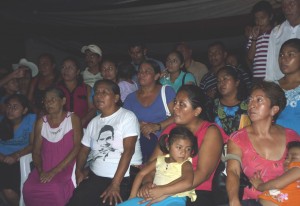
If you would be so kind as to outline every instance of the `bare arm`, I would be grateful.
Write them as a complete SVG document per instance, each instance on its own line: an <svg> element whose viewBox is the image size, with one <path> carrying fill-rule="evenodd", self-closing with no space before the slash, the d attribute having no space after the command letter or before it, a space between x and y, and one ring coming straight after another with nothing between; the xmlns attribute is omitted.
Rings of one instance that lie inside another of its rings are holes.
<svg viewBox="0 0 300 206"><path fill-rule="evenodd" d="M85 146L81 144L81 147L79 153L77 157L76 168L75 172L76 176L76 182L78 186L87 176L88 175L84 168L88 155L90 152L90 148Z"/></svg>
<svg viewBox="0 0 300 206"><path fill-rule="evenodd" d="M40 175L42 172L42 167L41 150L42 140L41 133L42 125L43 121L41 117L37 122L35 126L34 135L34 139L33 152L32 156L34 164L37 169Z"/></svg>
<svg viewBox="0 0 300 206"><path fill-rule="evenodd" d="M88 110L86 114L81 120L83 126L88 124L89 121L94 117L96 113L96 109L93 103L93 101L91 101L89 97L90 97L92 88L91 87L87 85L87 90L88 106Z"/></svg>
<svg viewBox="0 0 300 206"><path fill-rule="evenodd" d="M218 128L214 126L212 126L208 128L202 143L199 149L198 156L198 161L196 170L194 171L195 175L194 174L193 188L197 187L198 186L209 179L215 169L216 168L221 156L223 143L222 137Z"/></svg>
<svg viewBox="0 0 300 206"><path fill-rule="evenodd" d="M137 140L137 136L130 136L132 137L127 137L123 139L123 143L124 151L121 156L121 158L119 162L118 167L111 184L101 195L100 197L103 198L103 202L107 202L106 201L108 197L110 203L111 205L114 199L115 203L122 201L122 199L120 195L120 185L128 168L133 154L134 154L135 150L135 145Z"/></svg>
<svg viewBox="0 0 300 206"><path fill-rule="evenodd" d="M50 171L41 175L41 182L50 182L53 177L60 172L73 161L76 157L79 151L80 147L80 143L82 136L82 129L80 120L78 116L74 114L72 114L71 118L74 135L73 136L73 143L74 145L72 149L66 157L56 166Z"/></svg>
<svg viewBox="0 0 300 206"><path fill-rule="evenodd" d="M129 199L132 198L136 197L139 189L142 183L144 177L151 173L155 171L156 165L156 160L154 160L152 161L144 167L141 170L137 175L134 180L134 181L131 192Z"/></svg>
<svg viewBox="0 0 300 206"><path fill-rule="evenodd" d="M274 189L282 189L292 183L296 181L300 178L300 169L299 167L295 167L290 169L282 175L278 177L277 178L264 183L262 183L258 185L253 184L253 185L256 189L260 191L264 191Z"/></svg>
<svg viewBox="0 0 300 206"><path fill-rule="evenodd" d="M230 206L237 206L241 205L238 195L239 190L241 166L239 162L236 160L231 159L227 161L227 170L226 189L228 194ZM228 141L228 146L227 153L229 154L233 154L239 156L241 159L242 155L242 152L240 148L231 140Z"/></svg>
<svg viewBox="0 0 300 206"><path fill-rule="evenodd" d="M22 78L24 75L24 73L26 69L24 68L19 68L7 75L3 78L0 81L0 87L1 87L8 82L13 79L18 78Z"/></svg>

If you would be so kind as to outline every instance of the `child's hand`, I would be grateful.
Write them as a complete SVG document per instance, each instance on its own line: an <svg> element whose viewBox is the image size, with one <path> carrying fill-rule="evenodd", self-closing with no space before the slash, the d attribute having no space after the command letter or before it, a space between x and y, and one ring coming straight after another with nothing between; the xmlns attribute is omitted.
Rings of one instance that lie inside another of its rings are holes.
<svg viewBox="0 0 300 206"><path fill-rule="evenodd" d="M261 178L261 173L259 172L255 172L253 177L250 178L250 181L252 185L253 185L255 189L258 189L259 185L263 183L264 183Z"/></svg>
<svg viewBox="0 0 300 206"><path fill-rule="evenodd" d="M157 186L149 190L149 196L153 199L157 199L164 195L164 191L163 188L159 187L161 186Z"/></svg>

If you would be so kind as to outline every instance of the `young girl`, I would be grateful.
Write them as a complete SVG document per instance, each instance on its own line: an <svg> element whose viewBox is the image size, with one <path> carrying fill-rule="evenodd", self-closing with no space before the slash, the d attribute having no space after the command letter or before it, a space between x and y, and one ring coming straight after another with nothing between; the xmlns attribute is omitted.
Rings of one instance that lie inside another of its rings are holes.
<svg viewBox="0 0 300 206"><path fill-rule="evenodd" d="M294 141L287 144L288 152L287 157L284 163L285 170L284 174L274 179L267 182L263 182L260 176L260 173L256 173L250 180L252 184L256 189L260 191L265 191L259 196L260 202L263 206L271 206L275 205L286 206L284 205L293 206L300 206L300 188L298 187L300 178L300 141Z"/></svg>
<svg viewBox="0 0 300 206"><path fill-rule="evenodd" d="M217 93L219 98L215 99L212 110L212 116L211 120L217 123L221 127L222 127L226 134L229 135L240 128L240 124L242 115L247 115L247 105L246 100L248 92L246 87L244 83L240 80L238 72L232 66L226 66L222 68L217 72Z"/></svg>
<svg viewBox="0 0 300 206"><path fill-rule="evenodd" d="M185 84L191 84L195 85L197 84L194 76L190 73L185 72L184 65L184 58L182 54L177 51L173 51L168 54L166 61L166 65L167 69L166 74L163 74L162 78L160 79L160 83L163 85L169 85L177 92L180 87Z"/></svg>
<svg viewBox="0 0 300 206"><path fill-rule="evenodd" d="M290 128L294 130L300 135L300 129L299 125L300 117L300 39L294 38L296 39L291 39L285 42L281 47L278 60L281 72L285 75L278 82L279 86L284 90L287 101L286 108L282 111L277 120L276 123L284 127Z"/></svg>
<svg viewBox="0 0 300 206"><path fill-rule="evenodd" d="M6 106L6 113L4 119L0 123L0 182L0 190L3 194L9 205L19 205L20 185L20 167L19 158L31 152L32 148L33 140L33 130L36 118L35 114L30 113L31 111L29 106L29 102L25 96L19 94L15 94L8 97L5 102Z"/></svg>
<svg viewBox="0 0 300 206"><path fill-rule="evenodd" d="M159 141L159 145L162 151L169 154L163 156L159 156L143 168L137 175L134 181L131 193L128 201L123 202L118 206L134 206L132 205L141 206L151 204L151 200L155 199L165 193L170 194L176 194L168 197L162 201L154 204L158 206L171 205L186 205L186 196L190 197L195 202L196 196L194 190L187 191L192 187L194 173L191 162L191 158L197 154L198 150L196 137L186 127L178 126L171 130L170 134L162 136ZM152 187L149 193L149 198L145 199L138 197L138 190L142 182L144 177L155 170L155 176ZM178 181L182 183L174 188L173 184Z"/></svg>

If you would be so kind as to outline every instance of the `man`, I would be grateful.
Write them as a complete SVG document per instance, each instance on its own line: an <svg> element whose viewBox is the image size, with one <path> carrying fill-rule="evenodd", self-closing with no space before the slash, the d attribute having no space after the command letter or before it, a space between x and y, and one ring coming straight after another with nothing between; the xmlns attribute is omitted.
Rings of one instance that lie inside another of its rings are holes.
<svg viewBox="0 0 300 206"><path fill-rule="evenodd" d="M176 50L183 54L185 66L188 72L192 73L196 79L197 83L197 85L200 85L201 80L203 77L208 71L207 67L203 64L192 59L192 50L186 42L181 42L176 46Z"/></svg>
<svg viewBox="0 0 300 206"><path fill-rule="evenodd" d="M100 71L100 64L102 60L102 51L98 46L91 44L92 45L84 46L82 47L81 52L85 54L85 60L87 64L88 67L82 72L82 74L84 82L93 88L95 82L98 80L102 79L102 77Z"/></svg>
<svg viewBox="0 0 300 206"><path fill-rule="evenodd" d="M268 48L265 80L271 81L278 80L283 77L283 75L279 67L278 61L279 51L281 46L286 40L294 38L300 38L300 0L282 0L282 9L283 13L286 18L286 21L279 25L274 28L271 33Z"/></svg>
<svg viewBox="0 0 300 206"><path fill-rule="evenodd" d="M206 95L210 100L216 98L217 90L217 79L216 74L220 68L224 67L226 64L227 51L223 43L221 42L214 42L209 46L208 51L208 56L209 62L211 66L209 72L205 74L200 83L200 87ZM249 89L251 88L251 82L248 74L242 70L238 68L236 68L240 74L241 78L241 81L244 81L247 86L248 90Z"/></svg>
<svg viewBox="0 0 300 206"><path fill-rule="evenodd" d="M165 67L163 63L155 59L151 58L147 56L147 52L148 50L143 43L137 42L129 45L129 47L128 52L130 56L132 61L131 62L134 66L136 71L137 71L141 63L145 60L151 60L156 62L159 66L162 72L165 68Z"/></svg>

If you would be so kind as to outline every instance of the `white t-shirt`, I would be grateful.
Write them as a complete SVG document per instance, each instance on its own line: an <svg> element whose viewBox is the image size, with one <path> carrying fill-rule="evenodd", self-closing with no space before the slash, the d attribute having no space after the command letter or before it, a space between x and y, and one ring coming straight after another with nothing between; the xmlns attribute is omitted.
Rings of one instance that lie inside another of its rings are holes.
<svg viewBox="0 0 300 206"><path fill-rule="evenodd" d="M103 79L100 72L98 72L98 73L94 75L93 73L89 72L88 67L82 72L82 75L84 82L85 83L93 88L94 84L97 80Z"/></svg>
<svg viewBox="0 0 300 206"><path fill-rule="evenodd" d="M298 25L294 27L291 26L287 20L280 25L279 25L274 28L273 29L270 35L267 57L266 70L266 75L265 80L272 81L278 80L282 78L284 76L280 70L278 61L279 51L283 43L288 40L294 38L300 38L300 25Z"/></svg>
<svg viewBox="0 0 300 206"><path fill-rule="evenodd" d="M139 141L140 135L140 131L138 119L136 117L133 112L123 108L121 108L113 114L107 117L102 118L101 114L92 119L87 128L81 142L84 145L91 148L91 152L89 156L92 159L89 162L90 169L97 175L102 177L106 177L113 178L117 169L121 156L124 150L123 145L123 139L127 137L135 136L139 136L138 137L135 147L135 152L132 157L130 164L138 165L142 163L142 157L140 145ZM125 175L125 177L129 176L129 168Z"/></svg>

